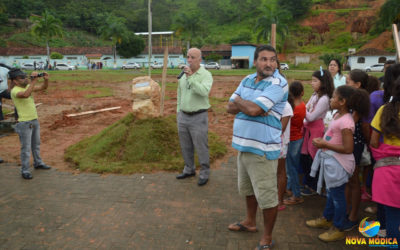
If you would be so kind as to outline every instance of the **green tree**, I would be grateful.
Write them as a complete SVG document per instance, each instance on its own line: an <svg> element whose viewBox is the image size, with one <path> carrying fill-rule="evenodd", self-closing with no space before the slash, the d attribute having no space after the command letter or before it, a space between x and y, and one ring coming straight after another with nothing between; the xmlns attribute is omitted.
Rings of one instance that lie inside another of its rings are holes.
<svg viewBox="0 0 400 250"><path fill-rule="evenodd" d="M56 52L52 52L50 56L51 59L62 59L65 57L60 53Z"/></svg>
<svg viewBox="0 0 400 250"><path fill-rule="evenodd" d="M109 15L104 24L104 25L99 28L99 32L104 40L111 40L112 42L112 48L113 52L114 64L116 63L116 48L117 44L121 44L121 42L125 39L128 32L128 31L124 23L124 19L120 17L117 17L113 15Z"/></svg>
<svg viewBox="0 0 400 250"><path fill-rule="evenodd" d="M341 66L344 61L344 57L342 55L338 54L333 54L334 53L330 54L324 54L318 58L323 61L326 66L328 67L330 62L331 62L331 60L335 59L339 60L340 64L339 67Z"/></svg>
<svg viewBox="0 0 400 250"><path fill-rule="evenodd" d="M191 43L192 43L193 39L201 33L204 25L205 24L201 21L200 14L197 10L191 9L193 10L184 11L180 12L175 18L173 27L174 27L177 36L182 38Z"/></svg>
<svg viewBox="0 0 400 250"><path fill-rule="evenodd" d="M395 23L400 26L400 1L398 0L387 0L381 7L380 11L379 12L379 17L374 27L371 31L374 34L378 34L386 30L390 30L392 28L392 24Z"/></svg>
<svg viewBox="0 0 400 250"><path fill-rule="evenodd" d="M284 9L289 11L292 15L293 19L297 19L305 15L309 10L312 5L312 0L278 0L277 5L278 5L280 9Z"/></svg>
<svg viewBox="0 0 400 250"><path fill-rule="evenodd" d="M47 59L49 63L50 61L50 54L49 41L54 37L58 36L62 36L63 34L62 24L60 20L51 15L46 9L42 14L42 16L31 16L30 20L34 23L31 29L32 34L36 36L44 39L46 43L47 55Z"/></svg>
<svg viewBox="0 0 400 250"><path fill-rule="evenodd" d="M270 42L271 32L271 25L276 23L276 32L278 37L283 41L288 33L288 26L290 15L287 11L280 8L278 8L276 4L271 3L266 5L261 9L262 15L258 18L255 26L254 31L258 32L257 37L257 41L264 40Z"/></svg>
<svg viewBox="0 0 400 250"><path fill-rule="evenodd" d="M230 39L229 43L235 43L243 41L250 42L252 38L252 35L250 31L246 30L244 31L238 32L240 33Z"/></svg>
<svg viewBox="0 0 400 250"><path fill-rule="evenodd" d="M118 43L116 48L118 53L118 54L126 58L128 58L136 56L142 52L143 52L144 48L145 48L145 44L144 40L140 37L131 32L126 36L126 37L119 45Z"/></svg>
<svg viewBox="0 0 400 250"><path fill-rule="evenodd" d="M204 58L208 61L214 61L218 62L219 61L223 58L220 54L212 53Z"/></svg>

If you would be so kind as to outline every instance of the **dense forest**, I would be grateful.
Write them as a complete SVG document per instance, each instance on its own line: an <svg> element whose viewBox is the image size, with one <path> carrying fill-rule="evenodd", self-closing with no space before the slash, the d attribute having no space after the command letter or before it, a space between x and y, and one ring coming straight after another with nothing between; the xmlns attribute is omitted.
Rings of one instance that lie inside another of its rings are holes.
<svg viewBox="0 0 400 250"><path fill-rule="evenodd" d="M352 36L346 29L345 15L352 15L353 11L360 11L372 9L369 4L372 0L359 1L359 5L337 12L337 21L330 24L328 28L322 31L300 25L303 19L321 14L326 6L334 8L337 1L332 0L182 0L152 0L153 31L160 31L173 30L182 41L189 41L194 45L230 43L244 41L256 43L261 42L268 42L270 34L270 23L277 23L278 42L280 50L292 50L301 47L307 52L307 45L339 52L344 50L349 46L360 47L368 40L385 30L390 30L390 24L400 20L400 0L387 0L376 13L373 22L368 24L368 31L356 37ZM44 40L33 36L29 31L32 16L41 16L46 11L61 22L63 30L63 39L56 37L50 41L50 46L96 46L114 43L104 38L104 27L116 26L122 31L128 33L147 31L148 0L65 0L61 1L47 0L1 0L0 5L0 46L44 46ZM330 39L334 36L338 36L340 41L331 43ZM133 37L125 36L122 40L128 40Z"/></svg>

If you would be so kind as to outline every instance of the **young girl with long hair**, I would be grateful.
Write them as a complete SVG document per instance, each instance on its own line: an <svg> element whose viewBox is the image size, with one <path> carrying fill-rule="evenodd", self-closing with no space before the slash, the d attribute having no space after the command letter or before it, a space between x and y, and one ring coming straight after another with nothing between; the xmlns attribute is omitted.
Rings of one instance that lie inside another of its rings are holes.
<svg viewBox="0 0 400 250"><path fill-rule="evenodd" d="M335 91L330 101L331 109L338 109L323 138L314 138L313 145L319 149L317 153L312 166L311 175L315 177L319 169L318 191L320 194L324 181L327 191L327 199L325 208L323 213L323 217L312 220L306 221L307 227L324 228L330 229L324 233L319 235L319 239L329 242L342 239L346 236L343 231L346 220L346 210L345 187L354 170L355 164L353 152L354 145L353 140L353 134L355 127L353 119L350 110L359 112L364 104L354 96L358 96L357 92L361 91L349 86L340 86Z"/></svg>
<svg viewBox="0 0 400 250"><path fill-rule="evenodd" d="M354 109L352 112L353 119L355 123L355 130L353 135L354 147L353 153L354 155L356 167L353 175L350 179L346 188L347 211L349 216L344 227L344 231L349 231L358 226L358 215L361 198L361 190L359 177L361 160L364 149L369 142L369 124L366 120L369 114L369 93L366 91L369 78L368 74L361 70L356 69L351 71L348 76L346 85L359 89L353 99L357 98L359 99L354 101L364 102L360 109L356 111Z"/></svg>
<svg viewBox="0 0 400 250"><path fill-rule="evenodd" d="M371 137L370 146L373 155L376 162L374 166L374 173L372 185L372 200L383 206L384 214L386 218L386 237L389 238L400 240L400 188L400 100L400 77L398 77L394 84L392 91L392 96L388 103L380 108L373 119L371 125L373 129ZM383 143L380 142L380 136L383 136Z"/></svg>
<svg viewBox="0 0 400 250"><path fill-rule="evenodd" d="M312 78L311 85L314 91L306 106L306 115L304 125L304 138L301 150L301 161L304 174L304 179L303 183L306 187L300 193L305 196L316 194L317 178L314 178L309 175L311 169L311 165L317 151L317 148L312 143L313 138L322 137L324 133L325 128L323 120L330 107L329 106L329 99L331 98L334 89L333 80L329 72L329 71L321 69L312 73Z"/></svg>
<svg viewBox="0 0 400 250"><path fill-rule="evenodd" d="M306 108L305 104L302 99L304 94L304 90L303 86L301 82L296 81L291 83L289 87L289 92L293 99L293 117L291 118L290 135L290 143L289 143L286 161L287 183L287 189L291 191L291 197L282 202L286 205L293 205L298 204L303 202L304 200L301 196L300 191L299 176L299 172L301 168L300 163L300 153L301 147L303 140L303 123L306 113Z"/></svg>

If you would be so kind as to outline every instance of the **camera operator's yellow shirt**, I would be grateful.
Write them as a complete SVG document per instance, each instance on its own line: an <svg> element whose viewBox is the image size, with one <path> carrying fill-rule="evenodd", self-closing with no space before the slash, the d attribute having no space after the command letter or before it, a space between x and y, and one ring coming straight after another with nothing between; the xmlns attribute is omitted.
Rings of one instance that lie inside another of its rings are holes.
<svg viewBox="0 0 400 250"><path fill-rule="evenodd" d="M16 86L11 90L11 97L17 110L18 114L18 121L20 122L29 121L33 120L38 119L37 111L36 108L32 94L27 98L18 98L16 93L23 92L29 87L29 84L24 88Z"/></svg>

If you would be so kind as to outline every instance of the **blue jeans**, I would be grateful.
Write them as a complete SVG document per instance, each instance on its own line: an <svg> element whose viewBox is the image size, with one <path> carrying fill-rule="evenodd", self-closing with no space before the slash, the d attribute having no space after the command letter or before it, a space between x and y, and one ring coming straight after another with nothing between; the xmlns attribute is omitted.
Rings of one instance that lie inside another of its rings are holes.
<svg viewBox="0 0 400 250"><path fill-rule="evenodd" d="M300 153L303 140L304 139L300 139L295 141L290 141L287 154L286 161L287 184L287 189L291 190L292 191L294 196L296 197L300 197L300 187L299 180L298 171L301 167L300 162Z"/></svg>
<svg viewBox="0 0 400 250"><path fill-rule="evenodd" d="M383 205L384 207L386 219L386 229L387 234L386 238L397 238L397 242L399 242L400 240L400 208L393 207L385 205Z"/></svg>
<svg viewBox="0 0 400 250"><path fill-rule="evenodd" d="M346 184L344 184L338 187L327 189L327 198L326 205L324 210L323 215L327 220L332 220L333 218L333 223L335 227L341 230L343 229L344 224L346 217L346 209L345 188Z"/></svg>
<svg viewBox="0 0 400 250"><path fill-rule="evenodd" d="M38 166L44 164L40 156L40 127L39 123L37 119L29 121L21 122L17 123L16 127L16 131L19 135L21 146L21 156L20 154L21 162L21 173L27 173L31 171L29 169L30 165L30 152L32 151L33 156L34 160L34 166Z"/></svg>

